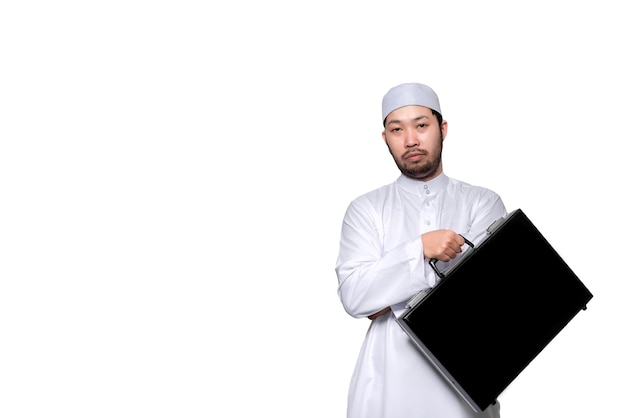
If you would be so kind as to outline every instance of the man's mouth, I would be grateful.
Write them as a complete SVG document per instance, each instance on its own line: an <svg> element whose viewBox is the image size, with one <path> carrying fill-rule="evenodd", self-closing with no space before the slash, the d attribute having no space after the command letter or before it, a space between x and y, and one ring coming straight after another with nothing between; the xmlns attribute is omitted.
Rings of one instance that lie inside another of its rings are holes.
<svg viewBox="0 0 626 418"><path fill-rule="evenodd" d="M426 155L423 153L417 152L413 152L411 153L405 154L404 159L406 160L413 161L418 160L424 157Z"/></svg>

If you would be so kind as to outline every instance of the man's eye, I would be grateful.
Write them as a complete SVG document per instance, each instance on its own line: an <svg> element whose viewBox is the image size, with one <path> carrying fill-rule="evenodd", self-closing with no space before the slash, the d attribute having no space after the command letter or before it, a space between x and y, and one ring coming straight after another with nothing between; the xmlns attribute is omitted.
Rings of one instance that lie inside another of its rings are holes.
<svg viewBox="0 0 626 418"><path fill-rule="evenodd" d="M397 128L392 128L391 131L394 132L399 132L400 130L400 128L396 127Z"/></svg>
<svg viewBox="0 0 626 418"><path fill-rule="evenodd" d="M418 124L417 127L419 128L423 128L427 125L423 124Z"/></svg>

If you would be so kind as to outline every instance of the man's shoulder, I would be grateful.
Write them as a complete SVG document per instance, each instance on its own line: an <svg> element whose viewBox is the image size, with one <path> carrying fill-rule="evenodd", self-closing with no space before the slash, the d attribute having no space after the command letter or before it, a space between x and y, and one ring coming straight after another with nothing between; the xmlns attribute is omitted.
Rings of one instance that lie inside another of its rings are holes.
<svg viewBox="0 0 626 418"><path fill-rule="evenodd" d="M453 178L449 178L448 186L455 189L459 189L465 192L473 192L482 194L486 194L497 195L495 191L489 188L484 186L471 183L461 180Z"/></svg>
<svg viewBox="0 0 626 418"><path fill-rule="evenodd" d="M391 190L395 187L396 181L383 185L369 191L365 192L353 199L354 202L373 201L379 200L382 197L388 195Z"/></svg>

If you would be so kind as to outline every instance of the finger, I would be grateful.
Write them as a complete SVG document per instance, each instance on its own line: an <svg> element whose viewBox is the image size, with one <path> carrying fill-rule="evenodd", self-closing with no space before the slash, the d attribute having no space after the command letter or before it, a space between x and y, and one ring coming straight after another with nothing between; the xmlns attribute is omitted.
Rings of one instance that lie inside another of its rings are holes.
<svg viewBox="0 0 626 418"><path fill-rule="evenodd" d="M455 258L457 254L457 252L452 248L448 248L445 253L445 256L449 259L446 261L448 261Z"/></svg>
<svg viewBox="0 0 626 418"><path fill-rule="evenodd" d="M454 256L456 256L456 254L461 252L462 250L462 246L457 243L451 243L448 248L450 249L448 250L454 251ZM451 255L453 254L448 254Z"/></svg>
<svg viewBox="0 0 626 418"><path fill-rule="evenodd" d="M462 247L465 243L465 240L463 236L459 234L457 234L455 238L455 241L458 245Z"/></svg>

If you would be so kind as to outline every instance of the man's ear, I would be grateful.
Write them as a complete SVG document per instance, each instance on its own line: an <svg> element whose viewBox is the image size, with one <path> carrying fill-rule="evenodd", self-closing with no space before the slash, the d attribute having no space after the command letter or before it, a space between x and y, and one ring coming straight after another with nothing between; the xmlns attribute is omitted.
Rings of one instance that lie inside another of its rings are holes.
<svg viewBox="0 0 626 418"><path fill-rule="evenodd" d="M384 130L383 129L381 136L382 134L382 137L385 143L387 143L386 135L386 131Z"/></svg>
<svg viewBox="0 0 626 418"><path fill-rule="evenodd" d="M447 121L443 120L440 127L441 130L442 140L447 136L447 130L448 126Z"/></svg>

